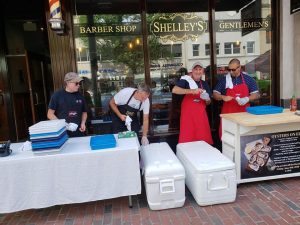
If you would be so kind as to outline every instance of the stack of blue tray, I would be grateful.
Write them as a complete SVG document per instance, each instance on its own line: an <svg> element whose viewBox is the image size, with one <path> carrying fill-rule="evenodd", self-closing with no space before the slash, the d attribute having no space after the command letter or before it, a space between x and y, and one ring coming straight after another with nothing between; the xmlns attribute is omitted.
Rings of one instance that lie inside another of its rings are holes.
<svg viewBox="0 0 300 225"><path fill-rule="evenodd" d="M256 106L248 107L247 106L246 111L249 113L257 115L274 114L278 113L282 113L283 111L283 107L281 107L270 105L264 105L262 106Z"/></svg>
<svg viewBox="0 0 300 225"><path fill-rule="evenodd" d="M116 142L115 138L113 134L104 134L106 135L102 135L92 136L90 140L90 146L92 150L99 150L108 148L112 148L116 147Z"/></svg>
<svg viewBox="0 0 300 225"><path fill-rule="evenodd" d="M30 139L32 147L32 151L36 152L55 151L59 151L63 145L68 139L68 136L66 130L66 124L64 119L60 119L62 120L52 120L42 121L30 127L29 126L29 131Z"/></svg>

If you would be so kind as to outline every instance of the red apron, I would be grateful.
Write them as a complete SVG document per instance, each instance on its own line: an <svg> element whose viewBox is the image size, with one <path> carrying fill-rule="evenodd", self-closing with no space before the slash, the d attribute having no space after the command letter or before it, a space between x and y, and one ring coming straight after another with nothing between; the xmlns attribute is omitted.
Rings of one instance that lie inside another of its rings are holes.
<svg viewBox="0 0 300 225"><path fill-rule="evenodd" d="M251 106L249 102L246 104L242 106L239 105L235 99L238 95L241 98L250 96L249 95L249 91L248 87L245 82L243 75L241 73L242 83L233 87L233 89L226 88L226 96L231 96L235 98L230 101L226 102L223 102L223 105L221 113L222 114L232 113L245 112L247 107ZM220 140L222 136L222 119L220 119L219 134Z"/></svg>
<svg viewBox="0 0 300 225"><path fill-rule="evenodd" d="M210 144L213 144L210 127L208 120L206 109L206 102L200 98L200 94L196 95L186 94L181 105L180 129L179 139L179 143L182 143L196 141L204 141ZM200 80L200 87L202 88L202 83Z"/></svg>

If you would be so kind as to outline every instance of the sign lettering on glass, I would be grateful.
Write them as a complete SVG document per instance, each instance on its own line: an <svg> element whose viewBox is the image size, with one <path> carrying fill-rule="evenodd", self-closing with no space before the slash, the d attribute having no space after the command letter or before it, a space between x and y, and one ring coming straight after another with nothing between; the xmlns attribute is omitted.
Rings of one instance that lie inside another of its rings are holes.
<svg viewBox="0 0 300 225"><path fill-rule="evenodd" d="M205 32L208 32L208 21L203 20L202 18L194 14L175 13L173 14L159 14L153 18L148 27L148 32L158 38L163 42L172 41L184 41L190 39L194 41ZM95 24L91 25L87 24L78 24L74 25L75 36L118 36L137 35L141 35L141 23L122 23L120 24ZM216 32L235 32L242 31L243 35L259 29L262 30L271 30L271 20L269 16L265 18L252 18L240 20L216 20L215 26Z"/></svg>
<svg viewBox="0 0 300 225"><path fill-rule="evenodd" d="M106 24L96 24L92 25L84 24L80 24L74 25L74 31L77 37L78 36L89 36L94 35L98 36L115 35L140 35L141 33L141 29L140 24L136 23L137 24L133 23L129 24L110 25Z"/></svg>
<svg viewBox="0 0 300 225"><path fill-rule="evenodd" d="M267 18L268 19L263 19L259 18L261 19L243 20L245 21L235 20L227 20L221 21L223 20L216 21L217 27L217 31L220 32L226 32L244 30L262 29L269 30L271 27L271 21Z"/></svg>
<svg viewBox="0 0 300 225"><path fill-rule="evenodd" d="M195 40L200 35L207 30L207 23L200 17L196 15L192 14L174 13L175 14L165 15L165 14L157 16L150 24L150 32L161 39L164 42L171 40L172 41L184 41L188 39Z"/></svg>

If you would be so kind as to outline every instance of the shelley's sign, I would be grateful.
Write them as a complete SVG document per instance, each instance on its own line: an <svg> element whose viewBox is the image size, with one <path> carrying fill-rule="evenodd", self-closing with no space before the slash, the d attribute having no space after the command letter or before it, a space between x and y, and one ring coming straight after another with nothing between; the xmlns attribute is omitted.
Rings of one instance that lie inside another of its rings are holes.
<svg viewBox="0 0 300 225"><path fill-rule="evenodd" d="M207 23L200 17L196 15L192 14L174 13L174 14L158 16L151 22L150 27L150 33L158 37L164 42L171 40L172 41L184 41L188 39L196 40L196 38L207 30Z"/></svg>

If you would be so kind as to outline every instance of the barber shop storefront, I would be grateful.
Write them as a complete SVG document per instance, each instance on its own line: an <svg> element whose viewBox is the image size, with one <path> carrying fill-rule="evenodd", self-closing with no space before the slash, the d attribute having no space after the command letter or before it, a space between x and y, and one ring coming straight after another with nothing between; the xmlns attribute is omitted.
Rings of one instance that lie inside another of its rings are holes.
<svg viewBox="0 0 300 225"><path fill-rule="evenodd" d="M231 58L238 58L241 62L243 71L251 75L257 81L262 97L255 105L271 104L272 100L271 90L272 76L271 55L273 51L272 12L272 5L270 1L217 1L213 4L209 1L189 1L165 2L148 0L150 1L125 1L105 3L90 3L82 1L75 1L75 13L73 17L76 52L76 61L79 74L85 77L84 86L86 95L89 99L90 109L91 126L95 133L105 132L109 129L110 115L108 104L109 99L123 87L134 86L141 82L145 82L152 86L151 129L152 138L157 137L161 138L169 136L175 138L179 130L181 96L172 95L172 89L180 76L191 73L191 66L195 61L200 60L206 68L203 79L207 80L212 89L221 76L227 73L227 65ZM218 122L219 105L215 102L208 110L212 129L216 131Z"/></svg>
<svg viewBox="0 0 300 225"><path fill-rule="evenodd" d="M205 75L202 79L207 81L212 90L220 78L228 73L228 62L233 58L238 58L241 62L242 70L256 80L262 97L254 105L279 105L280 97L277 90L279 77L278 65L279 35L277 18L278 14L278 1L264 0L217 0L213 1L205 0L179 0L175 1L137 0L91 1L87 0L74 0L72 1L61 1L61 10L65 25L64 30L60 33L56 32L47 24L50 61L49 70L43 70L45 75L41 80L46 89L43 93L46 106L52 91L63 86L63 75L71 70L76 70L83 79L82 92L86 98L89 110L88 134L102 134L111 132L111 117L108 102L116 92L125 87L135 87L139 83L144 82L151 86L150 130L149 135L150 141L167 141L176 145L178 140L181 97L172 94L172 89L180 77L191 72L191 67L194 62L200 60L205 68ZM18 54L11 45L11 52L4 53L7 60L7 81L12 77L17 80L11 89L15 97L23 91L18 84L29 80L20 80L22 76L20 70L14 70L10 63L22 59L16 55L24 54L26 47ZM220 103L214 102L207 108L212 132L216 140L219 121ZM28 88L28 103L39 100L38 92L31 94ZM15 112L17 104L8 104L11 112ZM49 21L49 7L46 1L46 17ZM15 119L10 129L16 129L18 121ZM36 122L44 117L38 114L34 118ZM7 29L4 33L7 41L9 35ZM11 138L16 139L16 132L12 132ZM34 114L34 106L28 113ZM45 112L45 107L37 112ZM59 57L61 51L66 54ZM49 78L50 74L53 78L53 83ZM32 117L31 118L28 125L33 122ZM49 77L45 72L50 72ZM7 101L17 101L11 99Z"/></svg>

